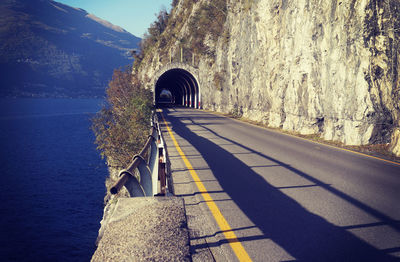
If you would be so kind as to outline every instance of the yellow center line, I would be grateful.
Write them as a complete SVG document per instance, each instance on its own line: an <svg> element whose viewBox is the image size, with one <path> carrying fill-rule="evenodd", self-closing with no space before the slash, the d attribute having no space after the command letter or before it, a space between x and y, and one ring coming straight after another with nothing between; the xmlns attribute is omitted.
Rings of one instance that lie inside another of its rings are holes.
<svg viewBox="0 0 400 262"><path fill-rule="evenodd" d="M201 181L198 175L187 158L183 152L170 128L165 119L162 112L160 112L164 123L170 136L173 141L174 145L185 164L191 175L197 187L203 198L207 204L212 214L224 235L226 239L229 243L235 254L240 261L251 261L251 259L241 243L236 236L234 232L225 218L215 203L202 182Z"/></svg>

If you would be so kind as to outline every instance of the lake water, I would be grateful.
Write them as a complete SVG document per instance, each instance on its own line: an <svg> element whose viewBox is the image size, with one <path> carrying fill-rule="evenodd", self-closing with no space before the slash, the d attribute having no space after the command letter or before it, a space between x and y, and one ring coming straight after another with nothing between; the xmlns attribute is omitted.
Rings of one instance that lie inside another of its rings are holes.
<svg viewBox="0 0 400 262"><path fill-rule="evenodd" d="M0 261L89 261L95 249L95 243L102 216L105 191L104 181L107 175L106 165L95 148L93 134L90 128L90 119L100 108L101 100L95 99L0 99L0 211Z"/></svg>

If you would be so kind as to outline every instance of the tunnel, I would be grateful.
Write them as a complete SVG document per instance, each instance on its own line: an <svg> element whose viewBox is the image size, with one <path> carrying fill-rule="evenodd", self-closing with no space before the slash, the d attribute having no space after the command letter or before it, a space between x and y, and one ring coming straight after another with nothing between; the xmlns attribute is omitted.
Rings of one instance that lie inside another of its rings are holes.
<svg viewBox="0 0 400 262"><path fill-rule="evenodd" d="M155 105L160 107L166 105L166 104L176 106L184 106L196 108L201 108L201 101L198 83L196 79L191 73L186 70L178 68L174 68L167 71L162 74L157 80L155 84L154 97Z"/></svg>

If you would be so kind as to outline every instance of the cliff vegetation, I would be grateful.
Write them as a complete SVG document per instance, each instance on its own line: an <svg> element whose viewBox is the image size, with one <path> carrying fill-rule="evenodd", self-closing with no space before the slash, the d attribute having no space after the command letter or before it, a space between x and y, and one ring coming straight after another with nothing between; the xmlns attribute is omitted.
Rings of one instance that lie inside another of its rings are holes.
<svg viewBox="0 0 400 262"><path fill-rule="evenodd" d="M150 121L152 113L152 94L150 90L144 89L136 78L132 76L130 67L123 69L115 69L112 79L109 84L109 88L106 90L107 96L107 103L96 116L92 120L92 128L95 134L96 138L97 149L100 151L102 156L106 158L109 165L114 167L125 168L130 162L133 156L139 152L147 140L150 128Z"/></svg>

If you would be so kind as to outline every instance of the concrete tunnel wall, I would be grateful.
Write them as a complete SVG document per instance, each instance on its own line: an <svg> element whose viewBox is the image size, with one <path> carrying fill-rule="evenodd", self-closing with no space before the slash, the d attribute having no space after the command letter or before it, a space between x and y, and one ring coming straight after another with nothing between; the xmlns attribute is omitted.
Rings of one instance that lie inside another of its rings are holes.
<svg viewBox="0 0 400 262"><path fill-rule="evenodd" d="M201 108L201 96L199 83L196 77L195 69L193 69L186 65L180 65L169 64L169 65L160 70L155 76L154 81L154 102L156 106L160 98L161 93L163 89L170 91L174 99L173 100L174 104L184 106L196 108Z"/></svg>

